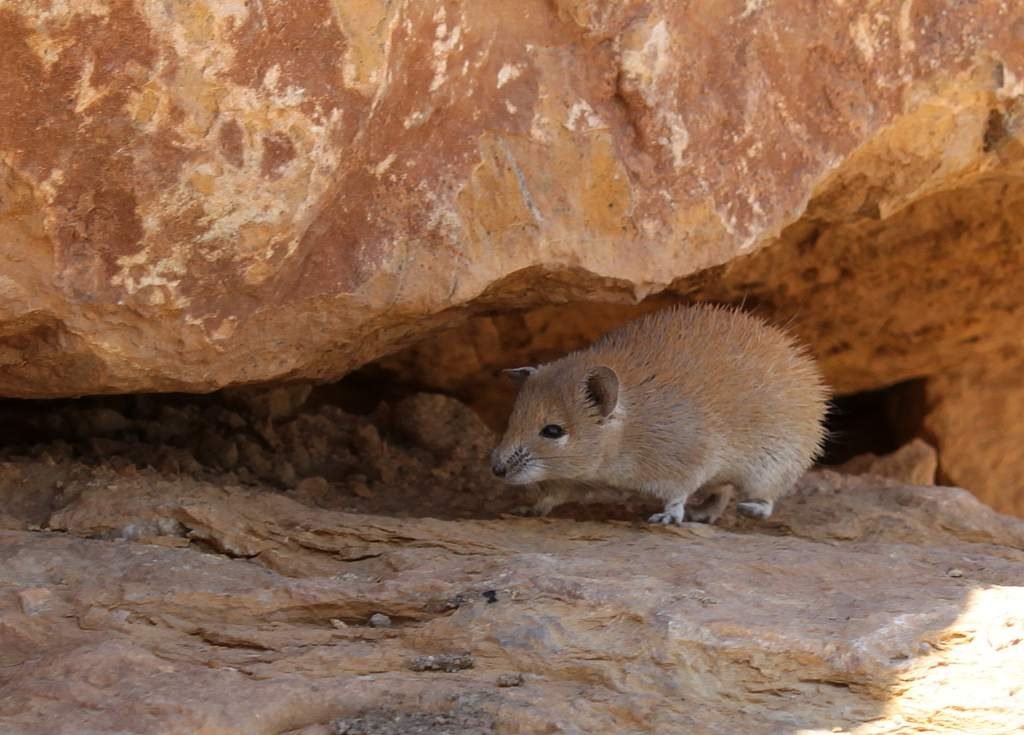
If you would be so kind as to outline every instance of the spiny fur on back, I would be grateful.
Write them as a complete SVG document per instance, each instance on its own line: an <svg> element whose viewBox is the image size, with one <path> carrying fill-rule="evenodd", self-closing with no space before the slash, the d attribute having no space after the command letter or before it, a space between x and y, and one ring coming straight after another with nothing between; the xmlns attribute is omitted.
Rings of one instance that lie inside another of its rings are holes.
<svg viewBox="0 0 1024 735"><path fill-rule="evenodd" d="M601 337L592 345L539 368L523 383L506 434L494 455L498 460L515 452L527 471L521 481L574 480L642 490L668 500L725 484L733 486L742 497L772 501L789 490L820 452L825 438L824 419L829 392L810 353L788 333L738 309L710 305L669 308L643 317ZM610 368L618 378L617 402L611 415L599 416L587 386L588 376L601 367ZM555 441L537 435L549 423L564 427L568 435Z"/></svg>

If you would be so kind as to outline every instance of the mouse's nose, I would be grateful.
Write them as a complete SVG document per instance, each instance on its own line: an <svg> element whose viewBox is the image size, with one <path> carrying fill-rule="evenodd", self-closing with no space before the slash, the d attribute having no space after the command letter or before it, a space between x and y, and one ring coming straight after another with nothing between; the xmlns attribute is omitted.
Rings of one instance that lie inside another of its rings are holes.
<svg viewBox="0 0 1024 735"><path fill-rule="evenodd" d="M492 465L492 471L495 476L500 478L505 476L507 473L507 467L504 463L497 462Z"/></svg>

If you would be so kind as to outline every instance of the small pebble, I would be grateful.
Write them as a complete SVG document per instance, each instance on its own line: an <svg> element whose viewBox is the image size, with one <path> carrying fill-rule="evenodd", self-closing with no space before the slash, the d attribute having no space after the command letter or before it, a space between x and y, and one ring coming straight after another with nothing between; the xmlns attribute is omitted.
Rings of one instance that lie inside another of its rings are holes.
<svg viewBox="0 0 1024 735"><path fill-rule="evenodd" d="M345 629L349 626L343 621L337 618L329 620L332 626L337 629Z"/></svg>
<svg viewBox="0 0 1024 735"><path fill-rule="evenodd" d="M372 499L376 495L365 482L357 482L359 481L350 483L349 488L351 492L359 497L367 499Z"/></svg>
<svg viewBox="0 0 1024 735"><path fill-rule="evenodd" d="M52 598L51 590L41 587L22 589L18 594L20 600L22 611L27 615L34 615L44 609L48 604Z"/></svg>
<svg viewBox="0 0 1024 735"><path fill-rule="evenodd" d="M466 597L462 592L449 598L442 603L441 608L443 611L457 609L468 602L467 601Z"/></svg>
<svg viewBox="0 0 1024 735"><path fill-rule="evenodd" d="M409 663L409 668L413 671L442 671L450 673L466 669L473 668L475 662L471 654L466 653L462 654L443 654L418 656Z"/></svg>
<svg viewBox="0 0 1024 735"><path fill-rule="evenodd" d="M305 477L297 483L294 488L294 494L300 498L306 500L311 500L315 502L324 500L330 495L330 485L326 479L320 476Z"/></svg>
<svg viewBox="0 0 1024 735"><path fill-rule="evenodd" d="M507 673L499 676L496 681L496 686L505 688L521 686L524 682L524 676L520 673Z"/></svg>
<svg viewBox="0 0 1024 735"><path fill-rule="evenodd" d="M955 568L948 571L948 576L952 577L957 578L963 577L964 573L963 571L957 568Z"/></svg>
<svg viewBox="0 0 1024 735"><path fill-rule="evenodd" d="M369 622L370 626L377 628L387 628L391 626L392 622L389 616L381 613L376 613L370 617Z"/></svg>
<svg viewBox="0 0 1024 735"><path fill-rule="evenodd" d="M494 590L487 590L482 593L482 595L486 600L488 604L495 603L497 602L497 592Z"/></svg>
<svg viewBox="0 0 1024 735"><path fill-rule="evenodd" d="M694 536L701 538L712 538L718 535L719 531L705 523L687 523L685 530Z"/></svg>

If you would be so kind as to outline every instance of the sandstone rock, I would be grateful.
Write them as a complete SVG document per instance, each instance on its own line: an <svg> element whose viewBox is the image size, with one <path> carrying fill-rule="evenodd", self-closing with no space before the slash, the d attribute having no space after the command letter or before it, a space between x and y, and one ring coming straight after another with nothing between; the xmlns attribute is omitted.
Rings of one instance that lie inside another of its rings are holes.
<svg viewBox="0 0 1024 735"><path fill-rule="evenodd" d="M0 11L0 395L34 397L141 391L197 391L274 379L329 379L416 341L422 346L397 362L422 386L459 394L499 426L510 388L479 392L497 368L565 350L638 311L629 304L654 294L640 309L693 297L741 303L785 322L813 346L836 390L847 393L932 376L948 385L968 362L996 374L1019 365L1024 194L1021 101L1024 90L1024 9L1013 3L884 2L810 8L795 0L712 11L662 0L494 3L327 3L192 6L126 2L102 11L77 3L47 5L17 0ZM964 416L980 414L976 406L947 399L943 424L949 476L1005 508L1021 508L1021 494L1001 478L1024 473L1012 440L991 451ZM305 397L300 386L282 391L262 408L268 420L293 414ZM999 453L1000 477L963 468ZM423 344L424 336L446 328L463 330ZM998 390L973 376L982 393Z"/></svg>
<svg viewBox="0 0 1024 735"><path fill-rule="evenodd" d="M294 489L293 494L299 501L309 505L315 505L326 500L330 492L330 485L323 477L309 477L298 482Z"/></svg>
<svg viewBox="0 0 1024 735"><path fill-rule="evenodd" d="M1022 356L1018 349L1006 349L972 369L963 369L939 376L927 383L927 414L924 420L924 428L934 439L939 452L939 473L943 481L971 488L981 499L1002 512L1024 516L1024 431L1021 419L1024 414L1024 376L1021 372Z"/></svg>
<svg viewBox="0 0 1024 735"><path fill-rule="evenodd" d="M856 457L837 468L840 472L852 474L865 474L892 479L907 485L927 486L935 484L938 461L936 450L921 439L916 439L890 454L881 456L869 454Z"/></svg>
<svg viewBox="0 0 1024 735"><path fill-rule="evenodd" d="M928 395L926 426L940 453L940 480L956 479L1010 509L1020 466L1015 415L1022 293L1024 10L1012 3L879 2L872 5L749 2L729 9L656 0L444 3L13 3L0 7L0 395L34 397L141 391L198 391L275 379L328 379L416 341L390 368L442 391L477 397L496 369L566 349L638 311L683 298L741 302L791 325L818 353L834 386L843 393L924 378ZM477 459L490 437L444 398L364 419L327 406L301 413L308 385L253 400L238 391L239 413L189 410L48 417L35 427L64 437L0 464L0 729L7 733L268 733L407 732L448 726L468 732L797 732L1021 732L1024 525L979 505L966 491L823 472L809 476L766 525L726 515L721 526L650 529L628 505L616 521L502 519L515 498L495 487ZM466 655L474 667L413 672L409 662ZM293 498L256 483L298 484L300 476L324 478ZM468 444L427 428L426 418L474 431ZM388 616L391 628L367 626L372 615Z"/></svg>
<svg viewBox="0 0 1024 735"><path fill-rule="evenodd" d="M782 313L806 307L806 327L842 389L876 385L959 359L963 340L1015 339L1003 329L1020 302L1012 273L1019 269L1020 131L1023 9L1012 3L884 2L814 7L796 0L707 8L662 0L525 2L171 4L124 2L99 10L82 3L45 4L16 0L0 10L0 259L0 394L31 397L153 390L199 390L276 378L330 378L474 313L573 300L631 301L774 243L724 279L729 294L760 293ZM939 315L955 318L938 334ZM781 261L780 281L767 266Z"/></svg>
<svg viewBox="0 0 1024 735"><path fill-rule="evenodd" d="M226 733L434 732L463 723L466 732L697 732L720 733L950 731L1001 734L1024 728L1024 709L1015 687L1024 659L1023 522L995 514L962 490L877 484L868 478L826 472L809 475L767 525L729 517L724 527L653 528L642 523L598 523L567 520L449 520L356 515L310 508L273 492L220 487L184 479L155 484L143 475L85 483L75 499L49 521L65 533L0 531L0 719L5 733L216 732ZM110 528L176 518L191 542L186 549L107 539ZM472 661L450 671L410 670L410 661L449 660ZM393 620L390 629L365 624L378 612Z"/></svg>
<svg viewBox="0 0 1024 735"><path fill-rule="evenodd" d="M680 279L665 293L638 306L575 304L481 317L384 360L387 368L400 376L416 376L424 387L461 396L495 427L501 427L516 390L498 375L501 368L548 359L583 344L642 312L663 307L675 298L702 299L738 304L786 325L812 347L835 391L845 393L888 386L912 379L926 380L930 416L918 434L938 447L944 480L967 488L1003 511L1021 513L1024 508L1024 457L1013 406L1020 404L1024 294L1024 185L1019 174L1024 148L1012 141L998 154L1015 161L1003 176L982 165L973 181L936 193L884 217L867 214L834 217L816 198L808 205L815 213L785 229L775 244L694 277ZM880 137L869 160L885 159L909 133L898 124L891 140ZM822 196L827 204L839 194Z"/></svg>

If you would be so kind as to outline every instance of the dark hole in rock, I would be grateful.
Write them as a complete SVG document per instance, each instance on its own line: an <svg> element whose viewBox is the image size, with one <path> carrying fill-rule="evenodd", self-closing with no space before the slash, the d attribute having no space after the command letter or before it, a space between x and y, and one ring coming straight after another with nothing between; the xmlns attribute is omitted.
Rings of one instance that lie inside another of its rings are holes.
<svg viewBox="0 0 1024 735"><path fill-rule="evenodd" d="M881 389L838 396L832 401L827 423L829 434L820 465L840 465L859 455L869 453L880 455L892 453L921 434L925 411L925 380L911 380Z"/></svg>
<svg viewBox="0 0 1024 735"><path fill-rule="evenodd" d="M339 381L316 386L312 389L308 402L310 406L333 404L338 406L348 413L356 415L370 415L383 403L396 402L424 390L422 386L417 386L391 370L377 363L371 363L352 372Z"/></svg>

